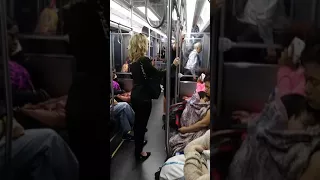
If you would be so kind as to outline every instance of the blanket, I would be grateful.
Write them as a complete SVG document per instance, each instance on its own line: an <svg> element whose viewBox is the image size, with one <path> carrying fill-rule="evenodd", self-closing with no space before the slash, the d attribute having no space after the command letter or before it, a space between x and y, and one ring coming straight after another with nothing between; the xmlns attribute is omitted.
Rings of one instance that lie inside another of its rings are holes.
<svg viewBox="0 0 320 180"><path fill-rule="evenodd" d="M303 172L308 165L309 159L313 152L317 151L320 144L320 125L311 126L302 130L288 130L288 116L285 108L279 97L275 97L267 103L261 114L256 121L248 121L248 135L240 148L236 154L230 166L229 177L230 180L269 180L295 180L300 178Z"/></svg>
<svg viewBox="0 0 320 180"><path fill-rule="evenodd" d="M182 127L187 127L192 125L199 121L205 116L207 112L210 108L210 102L201 103L198 93L195 93L186 105L181 117L180 123ZM178 152L182 152L188 143L197 138L201 136L205 133L207 129L204 129L197 132L187 133L183 134L178 132L178 133L173 134L169 141L169 144L172 149L174 154Z"/></svg>

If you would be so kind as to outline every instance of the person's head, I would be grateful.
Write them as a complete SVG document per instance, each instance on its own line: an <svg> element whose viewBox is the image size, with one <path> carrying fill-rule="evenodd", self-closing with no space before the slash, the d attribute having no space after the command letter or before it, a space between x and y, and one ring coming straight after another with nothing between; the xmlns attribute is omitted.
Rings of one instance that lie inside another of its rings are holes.
<svg viewBox="0 0 320 180"><path fill-rule="evenodd" d="M310 40L314 42L307 41L306 43L306 47L301 56L301 62L305 69L306 85L306 94L308 102L308 103L313 109L320 110L320 38L312 38L314 39Z"/></svg>
<svg viewBox="0 0 320 180"><path fill-rule="evenodd" d="M116 78L117 80L116 69L113 69L113 77L114 81Z"/></svg>
<svg viewBox="0 0 320 180"><path fill-rule="evenodd" d="M205 79L204 77L205 88L205 92L208 98L209 97L210 99L210 75L206 75Z"/></svg>
<svg viewBox="0 0 320 180"><path fill-rule="evenodd" d="M206 92L202 91L201 91L199 92L198 93L198 94L201 100L203 100L205 102L209 100L209 98L207 96Z"/></svg>
<svg viewBox="0 0 320 180"><path fill-rule="evenodd" d="M198 42L194 44L194 50L198 51L196 52L199 53L202 51L202 46L200 42Z"/></svg>
<svg viewBox="0 0 320 180"><path fill-rule="evenodd" d="M146 56L148 49L149 42L147 37L144 34L140 33L132 36L130 40L128 49L129 53L129 57L133 62L137 61L140 57Z"/></svg>
<svg viewBox="0 0 320 180"><path fill-rule="evenodd" d="M7 35L8 51L10 52L8 52L10 56L15 52L16 52L19 47L18 36L19 30L18 26L11 18L7 17Z"/></svg>

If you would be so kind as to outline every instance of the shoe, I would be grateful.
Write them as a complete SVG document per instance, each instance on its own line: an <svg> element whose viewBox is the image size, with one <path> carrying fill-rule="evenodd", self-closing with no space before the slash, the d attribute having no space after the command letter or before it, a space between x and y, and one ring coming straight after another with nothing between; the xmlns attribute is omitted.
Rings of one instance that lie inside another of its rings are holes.
<svg viewBox="0 0 320 180"><path fill-rule="evenodd" d="M141 154L135 156L136 160L139 161L143 162L144 161L150 157L151 153L152 152L145 152L148 154L146 156L142 156Z"/></svg>
<svg viewBox="0 0 320 180"><path fill-rule="evenodd" d="M126 135L123 135L122 139L128 141L134 141L134 136L133 136L129 134L124 134Z"/></svg>
<svg viewBox="0 0 320 180"><path fill-rule="evenodd" d="M166 130L165 125L166 119L166 115L163 115L162 118L163 124L162 129L165 130Z"/></svg>
<svg viewBox="0 0 320 180"><path fill-rule="evenodd" d="M144 140L143 145L144 146L149 142L146 140Z"/></svg>

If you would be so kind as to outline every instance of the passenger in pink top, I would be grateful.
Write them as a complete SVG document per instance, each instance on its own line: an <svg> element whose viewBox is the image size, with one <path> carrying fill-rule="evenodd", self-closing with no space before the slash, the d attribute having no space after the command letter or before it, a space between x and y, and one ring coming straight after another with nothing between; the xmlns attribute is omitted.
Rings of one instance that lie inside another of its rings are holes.
<svg viewBox="0 0 320 180"><path fill-rule="evenodd" d="M203 72L198 79L197 84L196 91L197 93L203 91L205 91L205 83L203 82L205 77L205 75Z"/></svg>
<svg viewBox="0 0 320 180"><path fill-rule="evenodd" d="M278 92L280 97L284 95L293 94L299 94L305 96L305 84L306 84L303 67L301 65L300 60L294 61L293 57L295 53L297 57L297 53L294 52L294 48L295 49L291 43L288 47L284 49L279 60L279 64L280 66L278 70L277 77L277 84ZM298 53L299 60L300 58L301 53ZM292 48L291 53L289 49L289 48Z"/></svg>

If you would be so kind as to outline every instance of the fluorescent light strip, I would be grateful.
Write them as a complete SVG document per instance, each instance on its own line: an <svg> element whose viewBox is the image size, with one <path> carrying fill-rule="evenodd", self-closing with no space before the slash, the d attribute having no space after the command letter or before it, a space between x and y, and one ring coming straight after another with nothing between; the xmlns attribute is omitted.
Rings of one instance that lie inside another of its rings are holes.
<svg viewBox="0 0 320 180"><path fill-rule="evenodd" d="M110 15L110 19L113 21L124 25L129 23L131 22L127 20L119 17L120 16L114 15L111 11ZM141 30L143 26L140 25L140 27L137 23L132 26L132 30L135 32L137 32L141 31Z"/></svg>
<svg viewBox="0 0 320 180"><path fill-rule="evenodd" d="M203 21L203 23L200 28L200 31L204 30L208 24L210 20L210 3L207 1L205 1L204 5L201 12L200 16Z"/></svg>
<svg viewBox="0 0 320 180"><path fill-rule="evenodd" d="M159 21L159 20L155 14L148 8L147 7L148 13L148 18L149 16L150 20L155 21ZM137 7L138 11L139 9L144 15L145 13L145 7Z"/></svg>
<svg viewBox="0 0 320 180"><path fill-rule="evenodd" d="M117 3L113 1L110 1L110 6L111 10L113 10L119 13L123 14L124 17L122 18L131 18L131 15L130 10L127 9L123 7ZM167 37L164 33L157 29L153 28L143 19L134 14L133 15L132 20L135 21L140 24L147 27L152 30L159 34L160 35L166 38ZM112 19L110 16L110 19L116 22L118 22L119 21Z"/></svg>
<svg viewBox="0 0 320 180"><path fill-rule="evenodd" d="M198 1L194 0L188 0L190 1L186 1L187 11L187 34L189 34L190 35L192 28L194 16L195 9L196 3Z"/></svg>

